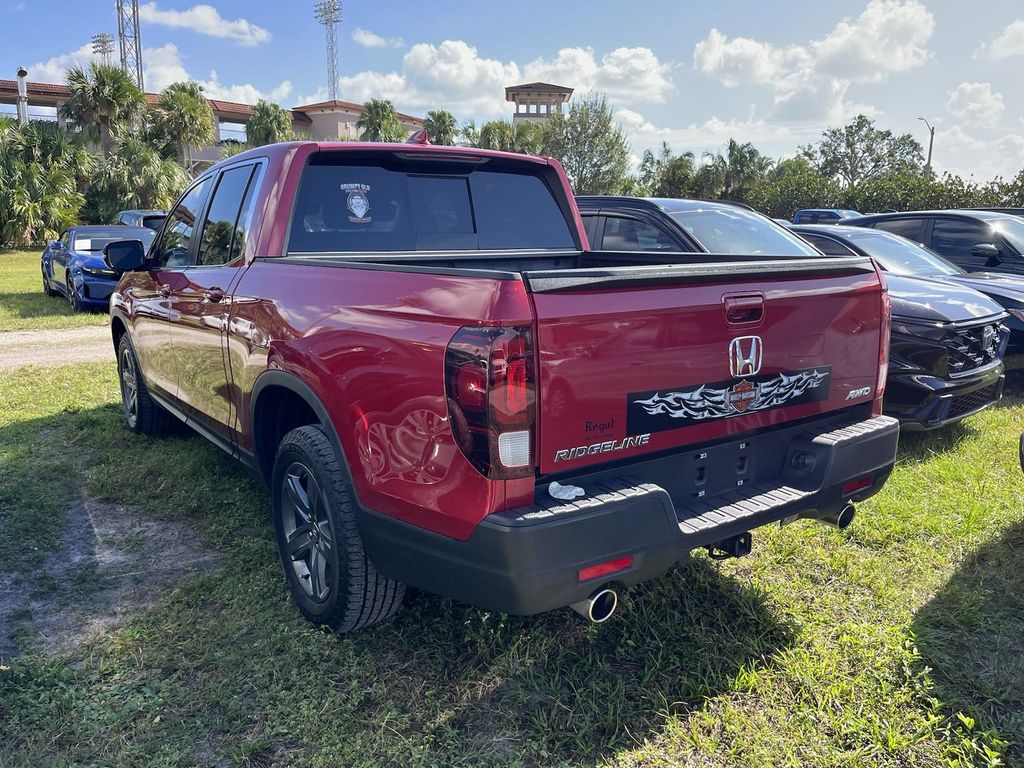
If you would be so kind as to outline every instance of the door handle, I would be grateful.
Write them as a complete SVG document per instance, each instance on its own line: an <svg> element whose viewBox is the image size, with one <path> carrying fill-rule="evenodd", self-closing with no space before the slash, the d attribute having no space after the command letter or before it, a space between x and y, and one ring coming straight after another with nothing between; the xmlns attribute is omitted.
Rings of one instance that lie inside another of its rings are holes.
<svg viewBox="0 0 1024 768"><path fill-rule="evenodd" d="M206 301L213 302L220 302L224 297L224 290L218 287L212 287L204 291L203 296Z"/></svg>
<svg viewBox="0 0 1024 768"><path fill-rule="evenodd" d="M169 297L171 294L171 286L168 284L163 284L158 287L157 291L159 295L165 298Z"/></svg>
<svg viewBox="0 0 1024 768"><path fill-rule="evenodd" d="M764 297L760 295L749 295L745 296L723 296L723 306L727 322L731 325L743 325L760 323L764 315Z"/></svg>

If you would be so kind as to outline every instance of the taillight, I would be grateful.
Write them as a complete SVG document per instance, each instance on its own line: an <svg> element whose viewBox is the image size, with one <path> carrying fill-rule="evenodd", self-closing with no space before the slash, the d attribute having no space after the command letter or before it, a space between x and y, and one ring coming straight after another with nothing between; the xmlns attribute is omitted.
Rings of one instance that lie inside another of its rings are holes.
<svg viewBox="0 0 1024 768"><path fill-rule="evenodd" d="M445 378L451 427L457 444L467 458L484 475L499 480L533 475L532 451L535 414L535 395L532 333L530 327L464 327L457 332L447 347L445 361Z"/></svg>
<svg viewBox="0 0 1024 768"><path fill-rule="evenodd" d="M875 269L882 287L881 300L881 310L880 337L878 364L875 398L872 409L872 415L881 415L883 407L882 403L887 380L890 346L892 307L891 300L883 274L876 264Z"/></svg>

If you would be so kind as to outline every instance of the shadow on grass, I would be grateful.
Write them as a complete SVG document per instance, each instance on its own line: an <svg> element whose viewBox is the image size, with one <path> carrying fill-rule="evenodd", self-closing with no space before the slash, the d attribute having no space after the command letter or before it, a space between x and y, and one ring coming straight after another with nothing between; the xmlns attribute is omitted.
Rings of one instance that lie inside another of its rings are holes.
<svg viewBox="0 0 1024 768"><path fill-rule="evenodd" d="M16 292L3 294L2 298L4 310L9 316L19 320L42 319L58 317L65 317L69 318L79 316L90 318L105 312L91 308L78 312L72 311L67 300L63 295L47 296L43 294L41 289L37 292ZM24 330L31 330L27 326Z"/></svg>
<svg viewBox="0 0 1024 768"><path fill-rule="evenodd" d="M897 459L898 463L907 464L917 464L925 462L937 455L956 450L961 442L978 435L980 431L968 420L934 430L921 432L901 431Z"/></svg>
<svg viewBox="0 0 1024 768"><path fill-rule="evenodd" d="M29 475L35 455L74 445L69 477L103 499L139 507L195 527L226 556L224 572L190 581L115 636L77 653L72 664L35 657L23 658L0 683L0 714L8 707L8 724L0 717L0 740L8 739L12 756L37 764L51 758L89 762L98 752L123 765L145 765L157 751L183 764L213 764L245 752L267 762L317 759L326 764L541 765L600 761L658 734L669 717L702 708L705 698L740 689L744 670L771 663L772 656L793 643L797 629L778 618L766 595L725 575L703 558L625 593L620 614L601 626L591 625L566 609L528 618L493 614L424 593L411 594L403 611L390 623L339 638L308 626L291 603L266 519L266 496L241 468L199 437L146 440L124 430L114 405L28 421L0 431L0 448L15 441L24 449L13 460L0 449L0 470L17 473L18 483L0 483L0 504L18 495L42 516L49 507L32 501L46 481Z"/></svg>
<svg viewBox="0 0 1024 768"><path fill-rule="evenodd" d="M1024 765L1024 566L1024 521L1004 531L998 539L974 553L954 574L935 597L918 611L914 621L914 629L923 662L931 668L938 697L954 711L961 711L978 721L978 728L995 729L1011 742L1006 755L1008 765Z"/></svg>

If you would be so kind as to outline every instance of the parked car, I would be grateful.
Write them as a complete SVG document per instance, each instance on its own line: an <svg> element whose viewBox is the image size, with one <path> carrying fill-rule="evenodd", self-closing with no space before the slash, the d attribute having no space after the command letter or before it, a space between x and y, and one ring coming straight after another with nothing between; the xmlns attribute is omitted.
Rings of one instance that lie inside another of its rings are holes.
<svg viewBox="0 0 1024 768"><path fill-rule="evenodd" d="M1021 217L1024 217L1024 208L1020 207L980 207L978 208L967 209L970 210L974 210L994 212Z"/></svg>
<svg viewBox="0 0 1024 768"><path fill-rule="evenodd" d="M1024 274L1024 219L998 212L960 209L956 210L892 213L867 216L843 222L851 226L868 227L887 231L925 245L963 269L972 272L992 272Z"/></svg>
<svg viewBox="0 0 1024 768"><path fill-rule="evenodd" d="M699 546L726 557L748 553L753 528L799 515L848 526L855 502L876 493L893 468L899 422L881 415L890 314L881 275L869 259L800 258L787 261L706 256L680 264L678 255L590 252L567 180L557 161L476 149L409 144L295 142L252 149L216 164L188 187L147 255L137 242L108 244L105 258L123 276L112 298L112 321L126 422L137 433L158 434L174 414L263 476L269 484L278 547L292 594L306 618L343 632L372 624L397 611L406 584L500 612L531 614L569 605L598 622L615 611L617 589L659 576ZM779 228L780 236L812 252L799 238Z"/></svg>
<svg viewBox="0 0 1024 768"><path fill-rule="evenodd" d="M48 244L41 255L41 266L43 290L46 295L52 296L63 295L74 310L79 311L88 308L107 308L109 297L117 282L119 275L105 264L102 250L108 243L131 238L141 241L144 247L148 247L156 235L151 229L90 225L69 228L63 232L60 238Z"/></svg>
<svg viewBox="0 0 1024 768"><path fill-rule="evenodd" d="M858 211L843 209L804 209L796 212L792 220L793 224L809 224L834 223L862 215Z"/></svg>
<svg viewBox="0 0 1024 768"><path fill-rule="evenodd" d="M145 227L158 232L162 226L168 212L161 210L146 210L137 209L120 211L111 222L111 224L138 227Z"/></svg>
<svg viewBox="0 0 1024 768"><path fill-rule="evenodd" d="M794 231L825 254L836 256L866 256L874 259L885 271L893 306L893 325L885 412L900 418L905 427L929 429L955 422L992 405L1001 397L1003 380L1002 358L1010 333L1005 324L1008 319L1018 325L1016 344L1021 343L1021 320L1004 312L1003 302L1012 301L1018 308L1024 305L1024 279L995 274L988 282L975 273L967 273L922 246L888 232L845 226L792 226ZM1002 282L1011 283L993 296L982 295L986 287Z"/></svg>
<svg viewBox="0 0 1024 768"><path fill-rule="evenodd" d="M787 228L750 209L726 202L617 196L578 196L576 200L585 225L590 244L594 250L687 253L821 257L819 253Z"/></svg>

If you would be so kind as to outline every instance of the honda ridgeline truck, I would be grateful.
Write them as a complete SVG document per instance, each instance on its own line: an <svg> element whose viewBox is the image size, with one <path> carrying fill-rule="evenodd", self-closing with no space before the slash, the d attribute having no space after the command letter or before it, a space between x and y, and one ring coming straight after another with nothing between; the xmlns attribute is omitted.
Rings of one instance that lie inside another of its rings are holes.
<svg viewBox="0 0 1024 768"><path fill-rule="evenodd" d="M617 589L657 577L699 547L721 557L746 554L754 527L803 517L845 526L853 517L853 503L877 493L893 467L899 424L881 415L891 314L883 279L869 259L592 252L566 177L555 160L432 145L298 142L255 148L217 164L190 183L147 253L136 240L108 245L106 263L123 275L111 299L111 319L127 425L136 432L155 435L177 417L262 476L270 488L278 546L291 592L305 617L343 633L381 621L398 610L406 584L488 609L530 615L570 605L599 621L615 610Z"/></svg>

